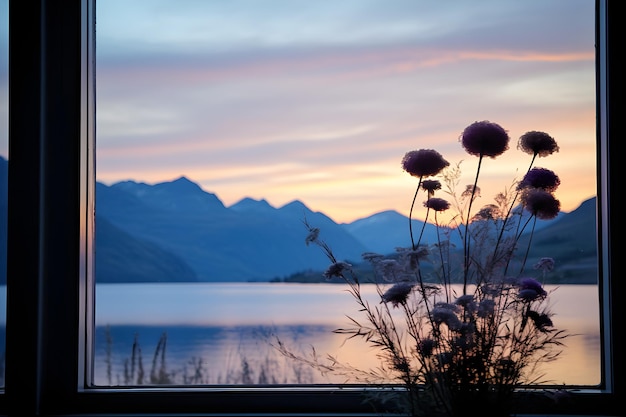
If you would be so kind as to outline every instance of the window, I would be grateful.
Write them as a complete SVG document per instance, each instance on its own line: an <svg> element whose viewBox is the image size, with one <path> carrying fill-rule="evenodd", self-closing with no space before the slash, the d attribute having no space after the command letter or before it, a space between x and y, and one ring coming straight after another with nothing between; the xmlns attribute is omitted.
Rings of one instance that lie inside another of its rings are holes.
<svg viewBox="0 0 626 417"><path fill-rule="evenodd" d="M297 389L190 389L92 390L85 387L85 345L92 337L89 262L93 192L93 58L93 3L75 1L49 7L10 3L10 18L10 173L7 311L7 358L6 387L0 406L13 414L128 413L231 413L236 412L297 413L302 412L334 415L368 410L360 404L358 392L328 388L304 387ZM622 285L611 276L618 276L618 264L610 261L611 248L618 238L609 232L619 229L616 215L612 217L610 195L619 191L615 186L616 168L609 160L619 155L609 152L612 137L619 137L617 120L609 118L609 111L616 111L617 98L609 94L613 74L622 73L611 53L609 38L616 24L608 13L609 1L598 1L598 101L600 234L603 320L605 333L605 379L599 389L574 394L567 404L552 405L529 401L527 413L611 414L623 389L621 375L613 371L621 368L622 363L613 334L618 334L617 318L619 313L610 295L618 295Z"/></svg>
<svg viewBox="0 0 626 417"><path fill-rule="evenodd" d="M557 138L562 151L535 164L555 168L562 179L557 194L565 211L572 211L595 194L595 94L593 1L544 3L488 2L461 13L422 2L355 2L338 5L328 0L305 7L292 1L248 2L138 2L109 1L97 3L96 228L96 326L94 382L97 386L168 384L210 384L334 382L313 370L280 356L263 338L270 330L306 349L309 344L353 363L375 363L376 356L361 340L346 343L331 330L344 324L342 311L352 304L335 285L318 281L314 286L280 282L299 279L288 275L317 267L319 281L328 261L322 254L303 244L302 212L281 208L296 199L342 223L391 209L407 212L411 178L397 169L399 156L412 147L443 147L450 162L463 159L466 170L473 164L454 143L461 124L491 114L517 138L527 129L545 130ZM563 384L592 386L601 381L595 256L583 270L579 246L571 257L576 265L560 257L556 271L564 276L555 295L557 325L575 332L561 358L546 371L546 377ZM382 247L358 245L342 235L344 245L331 243L336 254L357 262L365 251L388 253L407 242L403 220L397 240ZM517 173L507 167L525 168L524 154L514 149L486 164L484 176L501 169L497 192ZM576 300L569 309L579 316L567 317L567 292L584 289L589 311L582 311ZM177 268L178 263L157 265L148 255L158 248L164 261L172 254L190 268ZM589 200L588 240L594 246L594 203ZM151 359L162 340L168 349L156 365ZM339 235L339 224L322 225L324 236ZM479 203L484 205L494 193L485 183ZM489 24L475 24L475 15L490 14ZM582 271L577 278L565 277L565 271ZM310 222L319 222L314 213L306 213ZM506 37L490 36L507 28ZM586 286L570 284L584 277ZM130 246L119 231L134 239Z"/></svg>
<svg viewBox="0 0 626 417"><path fill-rule="evenodd" d="M6 266L7 212L7 197L8 169L7 165L8 145L8 12L8 2L4 1L0 3L0 48L0 353L0 387L4 387L4 359L6 326Z"/></svg>

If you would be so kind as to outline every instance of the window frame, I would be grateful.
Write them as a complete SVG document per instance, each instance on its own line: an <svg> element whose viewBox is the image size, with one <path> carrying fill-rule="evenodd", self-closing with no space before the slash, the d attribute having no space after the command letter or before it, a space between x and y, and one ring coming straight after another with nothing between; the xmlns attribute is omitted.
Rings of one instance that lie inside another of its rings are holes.
<svg viewBox="0 0 626 417"><path fill-rule="evenodd" d="M369 406L363 404L359 388L302 386L282 387L181 387L90 389L85 382L91 374L87 359L92 340L93 264L95 117L95 0L39 0L28 2L9 1L9 190L7 292L7 333L5 390L0 396L0 414L14 415L139 414L250 415L268 413L275 415L375 415ZM596 40L597 116L599 285L603 342L602 363L603 384L596 389L573 392L565 401L553 404L538 392L520 392L522 414L614 415L625 392L622 373L623 359L615 336L623 329L616 300L623 286L619 279L622 268L612 257L612 246L617 243L620 218L616 200L610 197L619 194L617 148L611 153L611 137L615 148L624 129L617 119L623 69L617 50L618 19L616 0L596 0Z"/></svg>

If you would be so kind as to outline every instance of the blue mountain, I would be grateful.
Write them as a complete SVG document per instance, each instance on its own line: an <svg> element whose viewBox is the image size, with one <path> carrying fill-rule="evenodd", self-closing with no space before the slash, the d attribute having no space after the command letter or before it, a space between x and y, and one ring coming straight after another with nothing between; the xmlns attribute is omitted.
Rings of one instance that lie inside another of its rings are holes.
<svg viewBox="0 0 626 417"><path fill-rule="evenodd" d="M343 259L358 259L366 249L359 241L323 213L313 212L301 202L296 200L279 208L273 208L265 201L257 201L247 198L228 208L214 194L206 192L182 176L175 181L150 185L129 181L114 184L110 186L98 183L96 190L96 207L98 215L132 236L170 252L181 259L195 271L199 281L266 281L287 275L297 270L326 268L329 260L319 251L306 246L304 242L307 233L303 219L324 230L324 239L338 249L337 256Z"/></svg>
<svg viewBox="0 0 626 417"><path fill-rule="evenodd" d="M199 185L183 176L175 180L152 185L133 181L124 181L109 185L96 182L96 282L189 282L266 281L288 277L297 272L310 271L320 276L330 262L319 248L305 245L305 221L321 230L321 237L332 248L337 259L359 264L363 252L393 253L396 247L410 247L407 217L395 211L386 211L346 224L339 224L323 213L310 210L302 201L295 200L276 209L264 199L258 200L246 197L227 208L215 194L204 191ZM551 256L563 264L562 282L580 282L580 269L587 276L595 276L596 263L595 197L583 202L580 207L570 213L562 213L554 220L537 223L530 257ZM8 161L0 156L0 284L6 283L6 258ZM416 240L423 228L422 243L434 243L438 240L435 225L414 220L412 226ZM524 236L520 243L525 244L530 237Z"/></svg>

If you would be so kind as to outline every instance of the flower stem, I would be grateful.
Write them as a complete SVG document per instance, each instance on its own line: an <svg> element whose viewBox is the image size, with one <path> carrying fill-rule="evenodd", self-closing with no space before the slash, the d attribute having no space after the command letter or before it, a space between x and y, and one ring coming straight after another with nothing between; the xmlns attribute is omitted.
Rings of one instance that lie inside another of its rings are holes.
<svg viewBox="0 0 626 417"><path fill-rule="evenodd" d="M472 206L476 193L476 189L480 172L483 157L482 153L479 158L478 165L469 203L468 208L467 216L465 220L464 243L464 261L463 284L463 295L467 295L467 286L469 274L470 254L470 250L469 227Z"/></svg>
<svg viewBox="0 0 626 417"><path fill-rule="evenodd" d="M412 201L409 214L409 229L412 248L412 250L416 250L416 246L414 241L412 223L412 214L417 196L422 182L422 177L420 177ZM421 239L421 234L420 237Z"/></svg>

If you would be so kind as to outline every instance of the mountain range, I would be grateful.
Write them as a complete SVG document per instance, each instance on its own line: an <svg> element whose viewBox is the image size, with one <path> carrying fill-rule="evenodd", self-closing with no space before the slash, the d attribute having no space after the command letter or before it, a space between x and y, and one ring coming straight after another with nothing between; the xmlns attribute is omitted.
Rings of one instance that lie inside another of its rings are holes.
<svg viewBox="0 0 626 417"><path fill-rule="evenodd" d="M257 200L246 197L227 208L215 194L204 191L198 184L183 176L175 180L152 185L133 181L124 181L109 185L96 182L95 252L96 282L105 283L140 282L225 282L278 281L305 271L324 271L330 262L318 247L305 245L306 232L305 221L321 230L321 238L332 248L339 259L358 265L363 252L392 253L396 247L410 247L407 217L395 211L385 211L348 223L337 223L324 213L313 211L298 199L276 209L265 200ZM554 220L539 222L533 236L533 247L529 257L552 256L561 267L559 282L596 282L595 198L590 198L570 213L562 213ZM6 182L7 160L0 158L0 216L6 219ZM413 231L424 229L423 242L436 242L436 226L414 219ZM6 223L0 229L0 241L5 245L0 254L0 266L6 265ZM0 275L0 282L6 282L6 277Z"/></svg>

